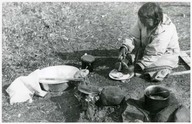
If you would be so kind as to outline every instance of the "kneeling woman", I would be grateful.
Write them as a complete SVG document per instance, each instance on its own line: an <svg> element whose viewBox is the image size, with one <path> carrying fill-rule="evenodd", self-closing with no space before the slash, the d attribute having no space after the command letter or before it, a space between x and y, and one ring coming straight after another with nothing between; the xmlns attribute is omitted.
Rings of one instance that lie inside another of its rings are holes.
<svg viewBox="0 0 192 124"><path fill-rule="evenodd" d="M120 48L119 57L120 61L121 59L125 59L129 60L128 65L133 64L135 65L135 72L138 73L142 73L147 74L150 76L151 80L161 81L170 73L172 69L177 67L178 65L178 58L180 51L180 50L176 28L175 26L167 15L163 13L162 8L156 3L146 3L139 9L138 14L138 20L134 26L132 27L130 31L130 35L124 40L122 45Z"/></svg>

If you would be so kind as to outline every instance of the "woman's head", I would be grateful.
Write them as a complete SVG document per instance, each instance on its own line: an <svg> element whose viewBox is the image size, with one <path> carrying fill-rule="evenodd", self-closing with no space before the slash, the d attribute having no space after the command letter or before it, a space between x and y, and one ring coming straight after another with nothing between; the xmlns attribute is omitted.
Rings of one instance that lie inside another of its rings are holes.
<svg viewBox="0 0 192 124"><path fill-rule="evenodd" d="M159 4L151 2L147 2L149 3L146 3L139 9L138 14L140 20L142 24L143 24L149 28L153 28L157 26L157 25L163 21L163 13L162 9L159 5Z"/></svg>

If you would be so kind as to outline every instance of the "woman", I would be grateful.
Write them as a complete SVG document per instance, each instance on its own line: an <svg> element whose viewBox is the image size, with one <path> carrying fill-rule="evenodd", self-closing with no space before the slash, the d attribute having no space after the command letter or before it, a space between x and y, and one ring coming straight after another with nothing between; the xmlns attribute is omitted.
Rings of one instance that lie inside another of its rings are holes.
<svg viewBox="0 0 192 124"><path fill-rule="evenodd" d="M162 9L157 3L153 3L149 2L150 3L146 3L139 9L138 14L138 20L135 25L131 28L130 33L130 35L124 40L119 53L119 59L121 60L125 58L129 59L129 65L134 64L136 73L141 73L148 74L152 80L160 81L164 79L171 71L171 69L176 68L178 65L178 58L180 51L180 50L176 28L175 26L167 15L163 13Z"/></svg>

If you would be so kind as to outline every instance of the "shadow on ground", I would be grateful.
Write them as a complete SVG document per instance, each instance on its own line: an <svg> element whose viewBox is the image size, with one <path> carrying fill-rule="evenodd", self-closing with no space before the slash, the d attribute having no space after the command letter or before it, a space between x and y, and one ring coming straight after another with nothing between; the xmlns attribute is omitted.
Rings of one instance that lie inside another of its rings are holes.
<svg viewBox="0 0 192 124"><path fill-rule="evenodd" d="M2 86L2 95L3 93L6 98L9 97L8 92L7 94L6 90L9 86L10 85L6 85ZM7 98L5 102L9 102L9 98L8 100Z"/></svg>
<svg viewBox="0 0 192 124"><path fill-rule="evenodd" d="M74 95L75 90L71 89L70 89L66 91L60 96L51 97L50 100L54 102L57 106L56 111L59 111L63 114L60 116L63 116L65 122L76 122L78 121L80 117L81 109L80 104ZM56 113L52 113L50 114L54 114ZM50 119L49 121L51 121Z"/></svg>
<svg viewBox="0 0 192 124"><path fill-rule="evenodd" d="M100 50L94 49L96 50L91 50L77 51L68 53L56 52L55 54L63 60L79 60L77 61L81 62L80 58L86 53L91 55L95 56L96 59L94 63L94 72L99 74L100 75L106 77L104 78L108 78L108 74L114 67L114 65L118 60L114 57L118 55L118 50L116 49L104 50ZM72 64L75 66L79 68L82 66L80 65L76 65ZM70 65L71 65L71 64L67 64Z"/></svg>
<svg viewBox="0 0 192 124"><path fill-rule="evenodd" d="M9 86L9 84L5 85L2 87L2 93L6 95L4 96L8 96L8 92L7 94L6 90Z"/></svg>

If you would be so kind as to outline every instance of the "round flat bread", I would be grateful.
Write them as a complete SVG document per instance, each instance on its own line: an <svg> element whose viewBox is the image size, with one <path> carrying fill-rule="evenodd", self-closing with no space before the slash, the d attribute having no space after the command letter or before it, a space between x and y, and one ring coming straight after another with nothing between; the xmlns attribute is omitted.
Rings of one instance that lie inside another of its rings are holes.
<svg viewBox="0 0 192 124"><path fill-rule="evenodd" d="M118 71L115 69L114 69L109 73L109 77L112 79L117 80L124 80L132 78L134 75L134 73L130 74L123 74L123 73Z"/></svg>

